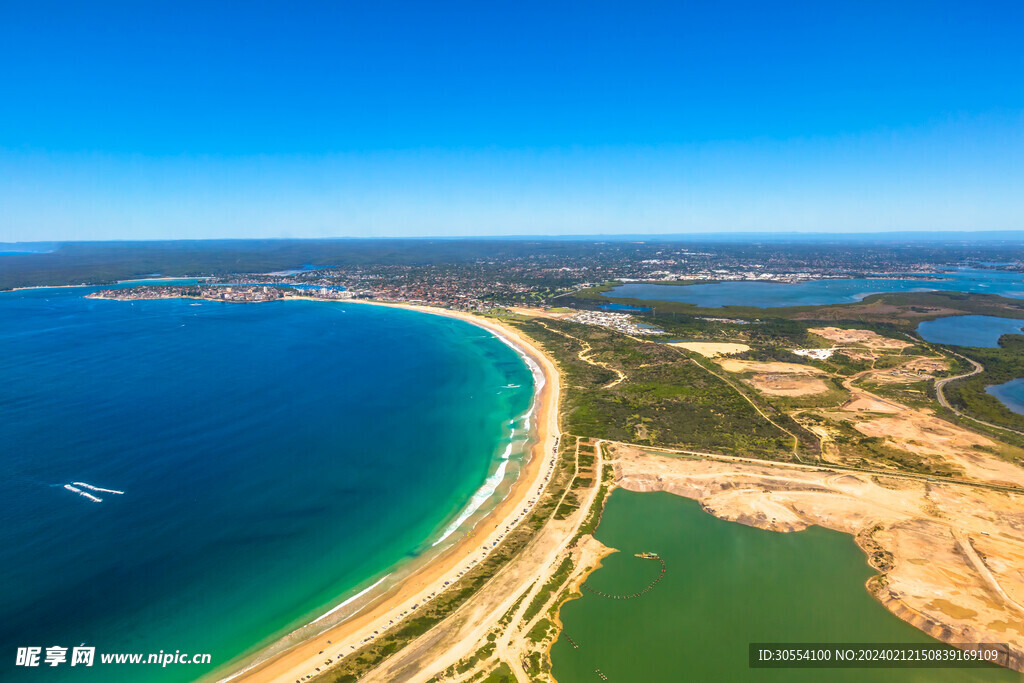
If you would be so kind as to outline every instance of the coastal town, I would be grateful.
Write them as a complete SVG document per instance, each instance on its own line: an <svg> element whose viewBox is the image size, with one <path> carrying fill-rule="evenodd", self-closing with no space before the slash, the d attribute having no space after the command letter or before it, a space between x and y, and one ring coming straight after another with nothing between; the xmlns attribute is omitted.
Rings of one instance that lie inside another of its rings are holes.
<svg viewBox="0 0 1024 683"><path fill-rule="evenodd" d="M924 285L949 279L951 272L964 266L1007 272L1023 266L1019 253L996 246L986 249L953 246L930 249L926 260L919 251L867 244L845 245L841 250L806 243L706 243L698 247L654 240L630 242L492 241L470 245L425 241L398 242L385 253L375 243L313 243L307 258L317 261L301 267L262 271L247 267L244 254L232 259L232 268L180 267L172 260L164 264L164 271L197 280L187 296L227 301L256 302L295 297L330 299L369 299L479 312L511 307L568 307L580 310L593 310L597 305L580 292L603 292L623 283L658 283L673 285L722 282L794 283L882 277L892 280L919 280ZM176 294L180 285L148 282L137 273L123 273L123 277L94 283L99 285L133 279L146 288L130 295L137 298L159 298ZM0 288L10 274L0 272ZM128 295L104 293L104 299ZM214 291L219 286L231 291Z"/></svg>
<svg viewBox="0 0 1024 683"><path fill-rule="evenodd" d="M174 299L182 298L237 303L259 303L298 298L338 300L347 300L355 297L354 292L325 287L313 289L299 289L285 286L229 285L197 285L145 285L126 288L106 289L88 294L86 298L128 301L139 300Z"/></svg>
<svg viewBox="0 0 1024 683"><path fill-rule="evenodd" d="M637 323L629 314L611 312L595 311L584 311L566 318L565 321L606 328L629 335L652 335L661 334L665 331L649 324Z"/></svg>

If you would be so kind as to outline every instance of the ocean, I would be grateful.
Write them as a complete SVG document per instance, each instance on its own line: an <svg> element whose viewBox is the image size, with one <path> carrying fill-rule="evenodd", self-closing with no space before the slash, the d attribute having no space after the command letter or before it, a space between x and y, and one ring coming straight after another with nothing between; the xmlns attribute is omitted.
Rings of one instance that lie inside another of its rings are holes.
<svg viewBox="0 0 1024 683"><path fill-rule="evenodd" d="M525 417L532 401L533 377L523 358L492 334L465 322L410 311L347 303L294 301L252 304L167 300L123 302L82 298L91 288L24 290L0 294L0 442L6 483L0 505L0 640L3 644L2 680L39 680L40 670L14 666L17 647L64 647L96 646L97 665L46 667L47 679L86 681L183 681L196 679L310 621L427 551L446 533L448 544L460 535L449 528L482 487L495 491L480 510L502 495L526 447ZM162 653L211 653L210 665L98 665L99 653Z"/></svg>

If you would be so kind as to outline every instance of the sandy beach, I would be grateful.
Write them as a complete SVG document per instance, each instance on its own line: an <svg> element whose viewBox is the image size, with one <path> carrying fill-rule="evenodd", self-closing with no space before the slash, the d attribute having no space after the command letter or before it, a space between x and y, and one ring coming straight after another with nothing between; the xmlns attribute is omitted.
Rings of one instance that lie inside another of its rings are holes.
<svg viewBox="0 0 1024 683"><path fill-rule="evenodd" d="M446 584L453 584L465 571L473 566L504 538L536 500L546 484L553 463L558 431L559 376L555 365L533 343L514 330L496 321L457 311L416 305L363 301L345 302L401 308L460 319L490 331L539 366L543 379L533 409L535 440L518 478L505 498L475 525L473 533L461 538L450 547L412 571L381 595L367 595L368 602L353 616L270 656L255 656L256 663L224 677L225 671L218 672L224 681L292 681L327 670L327 659L335 661L382 634L385 630L443 591Z"/></svg>

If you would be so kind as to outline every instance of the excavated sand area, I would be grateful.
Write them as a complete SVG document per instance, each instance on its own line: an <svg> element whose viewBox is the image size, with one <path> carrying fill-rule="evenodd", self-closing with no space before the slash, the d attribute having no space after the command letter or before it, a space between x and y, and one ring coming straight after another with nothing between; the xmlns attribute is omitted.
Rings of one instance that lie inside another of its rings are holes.
<svg viewBox="0 0 1024 683"><path fill-rule="evenodd" d="M994 453L1000 448L994 441L922 411L908 409L894 415L853 422L853 427L866 436L884 438L895 447L917 454L939 457L963 470L967 478L986 482L1024 486L1024 468L1000 459Z"/></svg>
<svg viewBox="0 0 1024 683"><path fill-rule="evenodd" d="M748 345L740 343L710 342L671 342L667 345L685 349L699 354L709 358L713 358L723 355L730 355L744 352L750 349Z"/></svg>
<svg viewBox="0 0 1024 683"><path fill-rule="evenodd" d="M749 378L748 383L758 390L766 394L780 396L796 396L811 395L825 392L829 390L829 386L821 379L801 374L759 374Z"/></svg>
<svg viewBox="0 0 1024 683"><path fill-rule="evenodd" d="M734 373L754 372L759 373L816 375L826 374L821 370L812 366L794 363L778 362L773 361L769 362L752 361L731 359L715 359L717 363L726 371Z"/></svg>
<svg viewBox="0 0 1024 683"><path fill-rule="evenodd" d="M874 349L900 349L913 345L909 342L884 337L872 331L867 330L847 329L833 327L811 328L809 332L816 334L836 343L845 344L857 344Z"/></svg>

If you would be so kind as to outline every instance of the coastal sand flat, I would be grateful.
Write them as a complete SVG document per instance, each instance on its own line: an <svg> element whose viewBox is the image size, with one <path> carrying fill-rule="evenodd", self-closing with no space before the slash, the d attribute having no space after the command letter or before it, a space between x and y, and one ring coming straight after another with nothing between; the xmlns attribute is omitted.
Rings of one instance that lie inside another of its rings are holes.
<svg viewBox="0 0 1024 683"><path fill-rule="evenodd" d="M829 386L821 379L801 374L757 374L749 379L748 383L763 393L778 396L802 396L823 393L829 390Z"/></svg>
<svg viewBox="0 0 1024 683"><path fill-rule="evenodd" d="M884 337L872 331L856 329L845 329L833 327L809 328L809 332L816 334L832 342L843 344L856 344L875 349L900 349L913 345L909 342Z"/></svg>
<svg viewBox="0 0 1024 683"><path fill-rule="evenodd" d="M949 367L949 362L944 358L939 358L917 357L901 367L909 371L928 373L932 373L946 371Z"/></svg>
<svg viewBox="0 0 1024 683"><path fill-rule="evenodd" d="M748 345L740 343L710 342L672 342L667 345L685 349L699 354L709 358L712 358L723 355L731 355L744 352L751 349Z"/></svg>
<svg viewBox="0 0 1024 683"><path fill-rule="evenodd" d="M580 312L576 310L560 311L555 311L538 308L522 307L512 306L508 308L514 315L521 315L529 317L536 317L552 319L562 319L575 315Z"/></svg>
<svg viewBox="0 0 1024 683"><path fill-rule="evenodd" d="M852 535L881 575L868 581L868 590L896 615L945 642L1006 642L1015 655L1014 668L1024 667L1024 559L1024 494L902 478L838 472L793 465L686 459L653 454L634 447L616 446L614 463L617 485L632 491L666 491L697 500L707 512L726 520L777 531L797 531L814 524Z"/></svg>
<svg viewBox="0 0 1024 683"><path fill-rule="evenodd" d="M841 406L841 410L845 411L866 412L898 413L905 409L891 402L877 399L872 396L859 396Z"/></svg>
<svg viewBox="0 0 1024 683"><path fill-rule="evenodd" d="M773 361L769 362L751 361L733 359L717 358L715 360L724 370L734 373L754 372L759 373L782 374L804 374L808 375L825 374L822 370L812 366L794 363L778 362Z"/></svg>

